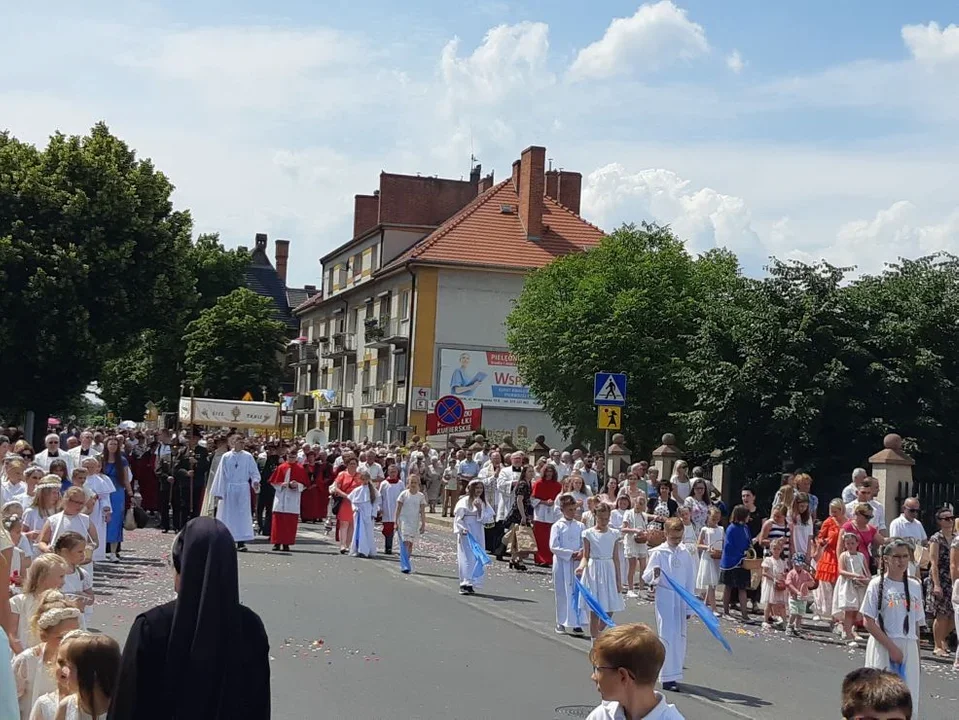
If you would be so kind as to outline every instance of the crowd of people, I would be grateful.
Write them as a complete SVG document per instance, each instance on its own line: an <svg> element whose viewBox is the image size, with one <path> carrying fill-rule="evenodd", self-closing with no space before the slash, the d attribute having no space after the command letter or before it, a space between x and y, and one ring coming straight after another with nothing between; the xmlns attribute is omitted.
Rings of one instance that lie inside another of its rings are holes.
<svg viewBox="0 0 959 720"><path fill-rule="evenodd" d="M459 593L472 596L481 587L490 555L523 573L530 562L553 573L556 633L589 634L596 654L610 636L609 621L631 601L655 604L658 636L666 647L658 678L665 690L678 690L683 674L688 609L676 585L700 597L718 618L737 611L741 623L761 622L762 631L802 635L804 620L824 621L853 646L867 633L866 665L902 674L918 704L920 630L931 617L935 655L947 655L959 610L959 539L952 507L937 509L935 533L927 537L918 498L906 498L900 515L886 524L876 480L857 468L848 487L822 509L808 473L784 473L781 486L768 504L751 485L741 488L741 503L729 508L702 469L677 461L664 478L645 460L607 477L602 453L553 451L538 457L483 441L445 451L415 439L410 445L345 441L322 445L194 430L114 430L50 433L38 454L24 438L0 436L2 519L0 554L9 569L11 600L0 617L8 636L21 718L54 718L67 702L96 718L117 688L88 689L82 698L69 682L68 648L97 647L96 658L119 656L119 649L84 632L95 598L92 581L96 562L122 563L123 533L153 520L164 532L188 529L195 519L220 521L204 528L205 543L220 557L227 539L234 559L258 533L269 538L274 551L288 551L295 544L299 523L317 524L337 542L341 554L368 559L378 553L377 527L387 555L399 547L405 573L430 513L450 517L456 538ZM141 654L159 626L170 633L173 618L146 618L135 634ZM240 610L229 622L256 624ZM721 612L717 590L724 587Z"/></svg>

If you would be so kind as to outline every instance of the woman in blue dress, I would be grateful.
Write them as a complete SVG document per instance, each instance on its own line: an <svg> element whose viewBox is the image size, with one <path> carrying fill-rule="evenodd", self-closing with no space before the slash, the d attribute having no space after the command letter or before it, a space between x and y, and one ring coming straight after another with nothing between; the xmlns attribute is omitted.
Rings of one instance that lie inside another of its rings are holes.
<svg viewBox="0 0 959 720"><path fill-rule="evenodd" d="M110 501L112 513L107 525L106 542L106 558L108 562L118 562L120 558L120 545L123 539L123 525L125 513L126 498L128 494L132 494L130 479L129 463L123 452L120 438L111 435L105 442L103 461L103 474L108 475L116 488L110 496Z"/></svg>

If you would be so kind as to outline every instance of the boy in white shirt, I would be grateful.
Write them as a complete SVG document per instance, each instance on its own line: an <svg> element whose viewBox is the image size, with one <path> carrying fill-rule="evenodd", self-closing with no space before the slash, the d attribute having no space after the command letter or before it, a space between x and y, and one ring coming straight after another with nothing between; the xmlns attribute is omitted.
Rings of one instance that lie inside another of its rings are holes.
<svg viewBox="0 0 959 720"><path fill-rule="evenodd" d="M665 647L656 633L646 624L636 623L609 627L596 639L590 653L593 671L591 676L602 698L602 703L588 715L587 720L631 720L638 718L645 720L683 720L683 716L675 706L667 703L665 696L653 689L665 659Z"/></svg>

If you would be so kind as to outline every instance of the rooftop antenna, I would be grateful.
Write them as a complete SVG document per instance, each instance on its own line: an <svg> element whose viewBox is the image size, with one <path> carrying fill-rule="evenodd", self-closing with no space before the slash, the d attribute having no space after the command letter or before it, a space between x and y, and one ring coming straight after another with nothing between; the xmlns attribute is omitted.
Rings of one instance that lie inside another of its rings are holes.
<svg viewBox="0 0 959 720"><path fill-rule="evenodd" d="M553 158L548 158L548 164L549 162L548 169L550 171L552 171L553 167Z"/></svg>

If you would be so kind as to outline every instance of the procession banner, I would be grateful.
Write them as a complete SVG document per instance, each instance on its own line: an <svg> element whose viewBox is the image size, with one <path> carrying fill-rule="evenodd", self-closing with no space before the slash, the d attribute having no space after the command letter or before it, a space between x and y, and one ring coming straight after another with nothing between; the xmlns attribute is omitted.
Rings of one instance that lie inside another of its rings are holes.
<svg viewBox="0 0 959 720"><path fill-rule="evenodd" d="M279 423L280 406L270 403L201 398L180 397L179 406L179 418L181 423L186 424L192 422L198 425L240 428L264 428L275 429Z"/></svg>

